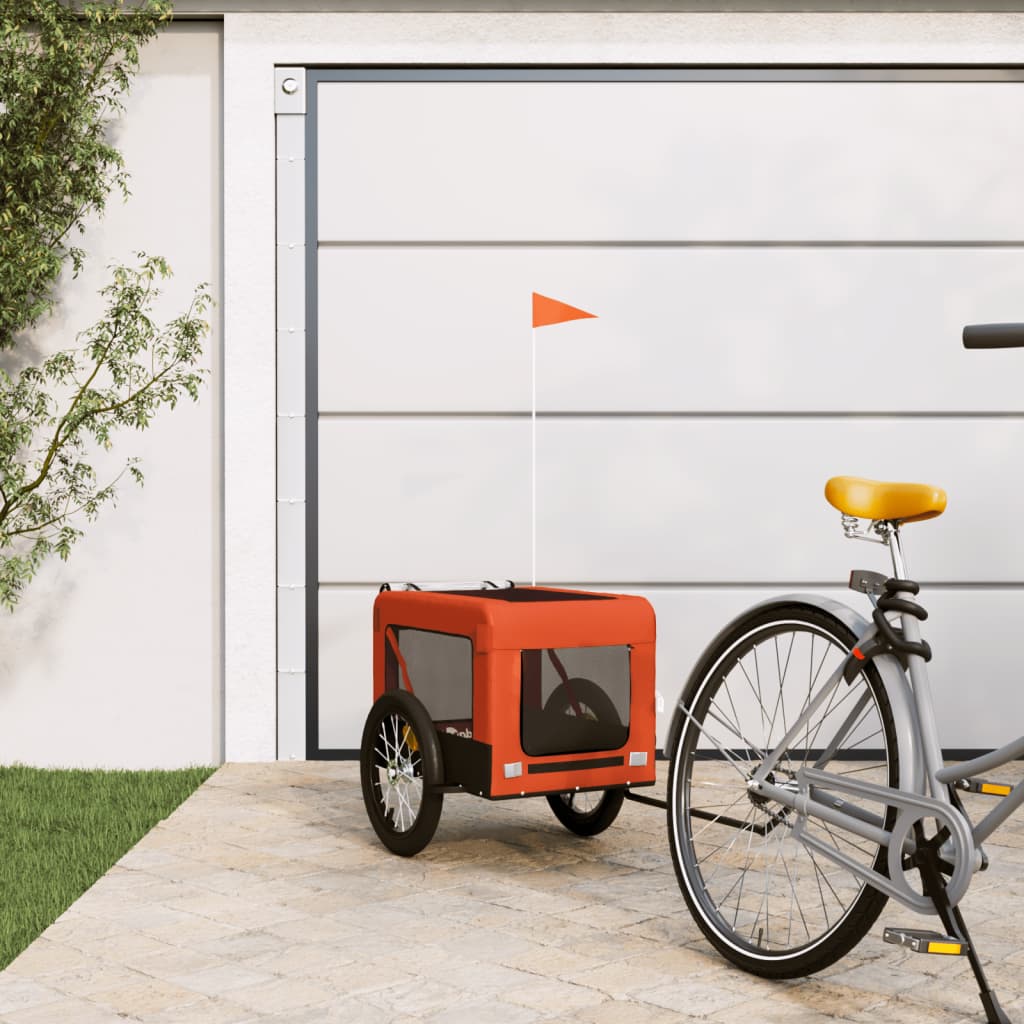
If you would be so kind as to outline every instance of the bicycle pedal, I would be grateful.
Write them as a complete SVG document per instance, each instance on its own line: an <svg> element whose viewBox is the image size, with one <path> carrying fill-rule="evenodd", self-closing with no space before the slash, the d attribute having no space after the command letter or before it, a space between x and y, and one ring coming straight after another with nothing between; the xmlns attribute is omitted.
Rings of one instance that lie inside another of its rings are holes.
<svg viewBox="0 0 1024 1024"><path fill-rule="evenodd" d="M1005 797L1011 794L1013 786L1008 784L998 783L978 778L962 779L956 783L956 788L966 792L995 796Z"/></svg>
<svg viewBox="0 0 1024 1024"><path fill-rule="evenodd" d="M886 927L883 932L883 941L907 948L914 952L941 955L966 955L969 948L968 944L957 939L934 931L915 929Z"/></svg>

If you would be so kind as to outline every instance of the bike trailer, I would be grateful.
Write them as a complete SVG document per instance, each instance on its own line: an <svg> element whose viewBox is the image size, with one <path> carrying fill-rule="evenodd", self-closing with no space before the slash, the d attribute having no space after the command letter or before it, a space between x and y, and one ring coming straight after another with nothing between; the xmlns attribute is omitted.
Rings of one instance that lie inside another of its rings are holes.
<svg viewBox="0 0 1024 1024"><path fill-rule="evenodd" d="M643 597L550 588L509 586L498 588L434 590L381 588L373 609L374 702L393 691L405 691L422 704L438 735L444 790L460 789L490 799L652 785L655 781L655 612Z"/></svg>

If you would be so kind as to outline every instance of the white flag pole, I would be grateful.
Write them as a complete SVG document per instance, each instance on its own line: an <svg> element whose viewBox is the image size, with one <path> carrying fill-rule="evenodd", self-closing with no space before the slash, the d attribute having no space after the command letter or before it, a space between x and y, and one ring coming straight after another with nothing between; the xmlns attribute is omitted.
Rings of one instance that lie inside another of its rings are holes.
<svg viewBox="0 0 1024 1024"><path fill-rule="evenodd" d="M533 323L531 339L531 575L532 585L536 587L537 575L536 565L537 559L537 462L536 447L537 395L537 354L536 333L537 325L544 326L582 318L594 318L595 315L533 292Z"/></svg>
<svg viewBox="0 0 1024 1024"><path fill-rule="evenodd" d="M532 394L531 411L531 571L532 585L536 587L537 508L536 449L536 418L537 404L536 373L536 326L531 331L532 338L531 367Z"/></svg>

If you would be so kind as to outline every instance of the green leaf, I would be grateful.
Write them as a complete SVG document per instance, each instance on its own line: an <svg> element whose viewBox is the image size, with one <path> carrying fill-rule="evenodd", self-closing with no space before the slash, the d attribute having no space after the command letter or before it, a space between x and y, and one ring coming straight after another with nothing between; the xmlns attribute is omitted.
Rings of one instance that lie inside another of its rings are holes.
<svg viewBox="0 0 1024 1024"><path fill-rule="evenodd" d="M210 326L196 314L213 302L206 285L198 285L188 310L161 327L151 316L151 307L158 293L153 280L171 276L164 260L139 254L138 266L112 266L110 283L101 290L107 305L102 317L79 335L80 348L51 354L40 366L26 366L15 378L0 370L0 603L13 610L25 587L50 553L66 560L82 532L78 522L94 520L104 505L116 503L118 481L126 473L141 486L144 478L136 459L130 457L116 478L99 483L89 451L114 448L119 433L127 428L146 429L162 407L173 408L182 394L195 398L208 372L198 365Z"/></svg>
<svg viewBox="0 0 1024 1024"><path fill-rule="evenodd" d="M0 349L13 347L19 334L34 326L53 309L57 280L68 262L77 274L85 255L69 243L72 235L81 233L88 218L102 210L111 189L128 192L120 155L106 140L107 127L122 108L122 99L138 67L140 47L154 37L171 16L169 3L147 0L129 9L119 0L86 5L80 14L61 0L4 0L0 8L0 92L6 108L0 119L0 187L4 196L0 253Z"/></svg>

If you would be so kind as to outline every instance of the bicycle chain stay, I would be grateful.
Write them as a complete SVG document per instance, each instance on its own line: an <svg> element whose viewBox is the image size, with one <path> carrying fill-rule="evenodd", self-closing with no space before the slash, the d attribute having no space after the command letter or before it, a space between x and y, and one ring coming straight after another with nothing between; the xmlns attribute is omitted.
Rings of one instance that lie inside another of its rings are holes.
<svg viewBox="0 0 1024 1024"><path fill-rule="evenodd" d="M967 890L975 870L975 850L970 826L966 819L948 804L934 799L862 780L846 778L811 768L800 768L797 773L798 790L791 802L799 817L793 829L793 836L918 913L934 914L936 909L931 897L915 891L906 880L903 864L905 849L912 846L914 825L926 819L933 819L948 832L952 850L947 858L953 869L945 886L950 905L956 906ZM821 818L857 834L865 832L865 824L851 813L842 811L843 801L833 797L833 791L867 799L895 809L896 818L890 830L883 830L888 836L888 877L852 859L833 845L805 832L808 818ZM820 797L829 794L831 806L822 803ZM848 818L847 826L838 819Z"/></svg>

